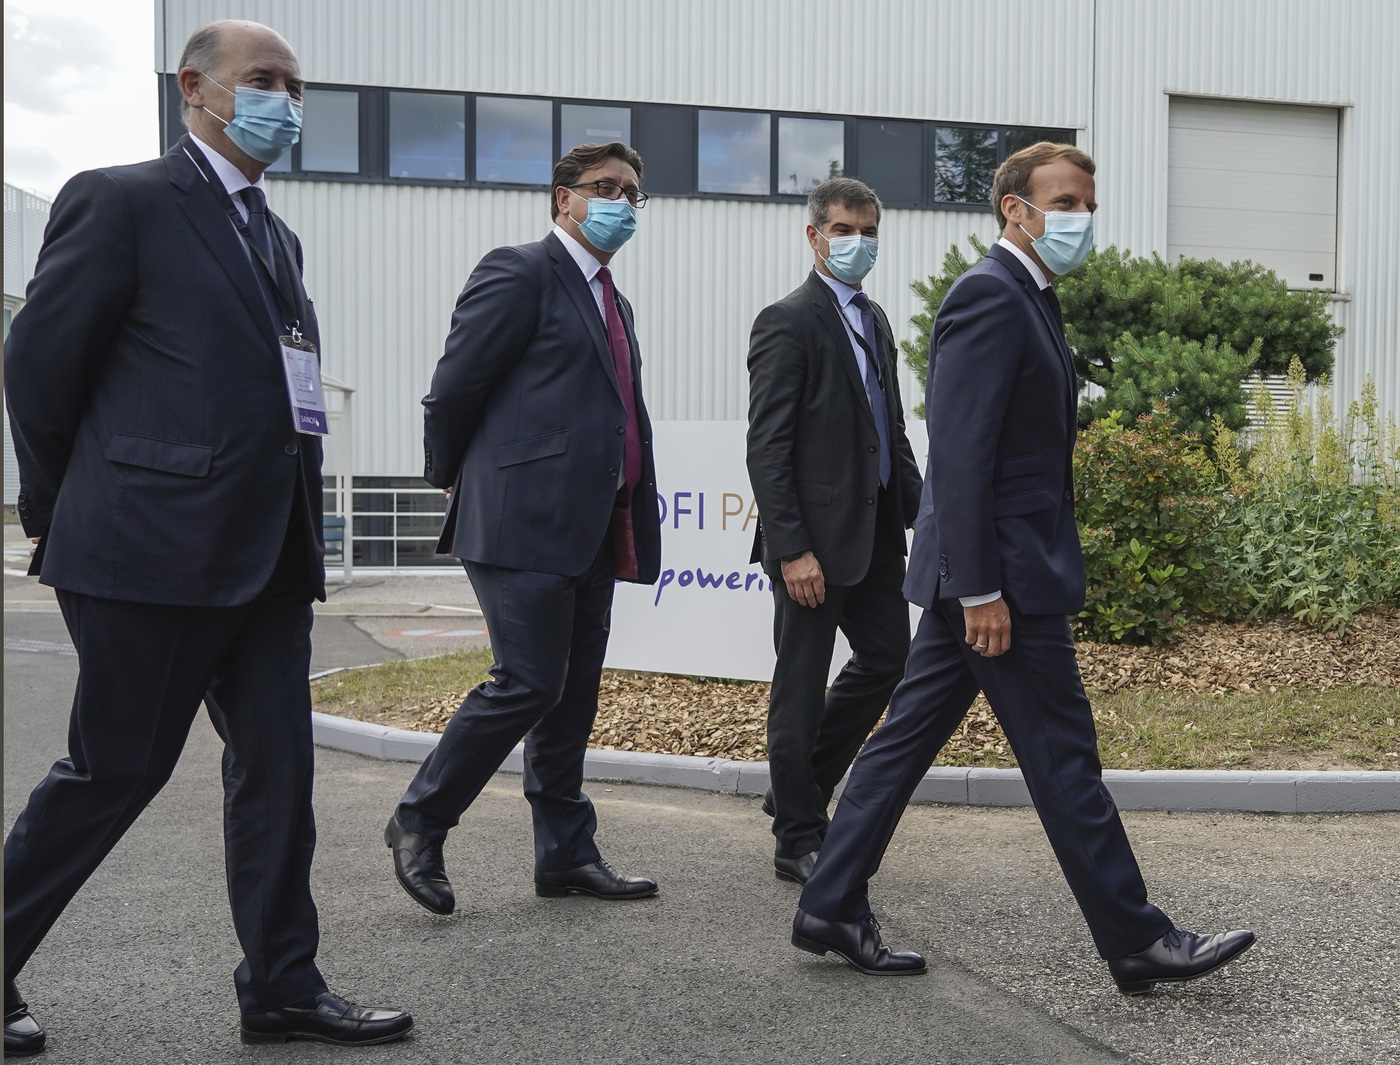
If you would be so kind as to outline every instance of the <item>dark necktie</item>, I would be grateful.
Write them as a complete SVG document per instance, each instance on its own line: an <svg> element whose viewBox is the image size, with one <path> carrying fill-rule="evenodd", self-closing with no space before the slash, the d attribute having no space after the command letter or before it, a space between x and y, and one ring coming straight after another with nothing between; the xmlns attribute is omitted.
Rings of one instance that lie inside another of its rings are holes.
<svg viewBox="0 0 1400 1065"><path fill-rule="evenodd" d="M630 492L635 492L642 476L642 447L637 412L630 349L622 320L618 308L616 294L610 270L603 266L597 275L602 285L605 317L610 350L626 414L624 445L624 479Z"/></svg>
<svg viewBox="0 0 1400 1065"><path fill-rule="evenodd" d="M861 318L861 332L865 347L867 370L864 381L866 393L876 425L879 442L879 478L882 486L888 486L891 469L891 459L888 418L880 368L880 348L876 333L873 309L866 295L858 290L850 302L858 308Z"/></svg>
<svg viewBox="0 0 1400 1065"><path fill-rule="evenodd" d="M1054 319L1058 325L1062 336L1064 332L1064 325L1061 306L1053 286L1047 286L1041 290L1052 312Z"/></svg>
<svg viewBox="0 0 1400 1065"><path fill-rule="evenodd" d="M275 330L283 329L282 315L273 280L263 265L274 265L273 247L267 216L266 200L263 191L249 185L237 193L248 211L247 230L257 247L249 249L263 261L251 264L269 310Z"/></svg>

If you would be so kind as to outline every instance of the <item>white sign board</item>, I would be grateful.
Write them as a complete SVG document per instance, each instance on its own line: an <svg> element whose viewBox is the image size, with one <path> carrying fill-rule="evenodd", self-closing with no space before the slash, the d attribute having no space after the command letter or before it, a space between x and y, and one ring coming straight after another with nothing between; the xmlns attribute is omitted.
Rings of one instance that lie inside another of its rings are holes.
<svg viewBox="0 0 1400 1065"><path fill-rule="evenodd" d="M771 681L775 658L773 639L773 596L768 577L757 563L749 564L758 516L745 465L746 421L671 421L655 423L653 437L662 528L662 572L656 586L617 583L606 666L610 668L764 681ZM922 470L928 445L921 421L909 425L909 437ZM851 654L848 643L838 634L830 677L834 676Z"/></svg>

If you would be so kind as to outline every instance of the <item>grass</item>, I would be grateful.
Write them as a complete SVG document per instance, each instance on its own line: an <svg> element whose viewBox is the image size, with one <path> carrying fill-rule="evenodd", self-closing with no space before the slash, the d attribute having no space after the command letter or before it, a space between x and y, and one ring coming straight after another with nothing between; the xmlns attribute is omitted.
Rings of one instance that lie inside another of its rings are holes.
<svg viewBox="0 0 1400 1065"><path fill-rule="evenodd" d="M1400 690L1352 687L1327 690L1293 689L1267 693L1188 694L1156 691L1092 694L1102 760L1106 768L1156 769L1215 768L1254 769L1400 769ZM441 701L445 692L461 692L485 679L493 655L484 649L333 674L312 684L316 710L375 723L408 727L423 709ZM988 732L979 749L946 748L938 764L995 767L1015 766L1014 758L1000 731Z"/></svg>

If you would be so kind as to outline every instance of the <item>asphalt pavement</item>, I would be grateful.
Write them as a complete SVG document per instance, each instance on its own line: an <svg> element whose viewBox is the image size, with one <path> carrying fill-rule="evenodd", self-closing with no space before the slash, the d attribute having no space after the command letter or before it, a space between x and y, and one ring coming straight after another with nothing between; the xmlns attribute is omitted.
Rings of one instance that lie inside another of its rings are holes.
<svg viewBox="0 0 1400 1065"><path fill-rule="evenodd" d="M220 833L219 742L201 713L175 776L68 909L21 977L20 986L51 1037L46 1062L125 1063L363 1060L370 1062L628 1062L1099 1063L1375 1063L1400 1059L1400 814L1295 816L1135 813L1124 816L1154 898L1186 928L1254 927L1261 943L1235 965L1197 982L1131 1000L1117 994L1098 958L1031 810L917 806L908 810L872 892L889 943L925 952L931 967L926 977L870 978L792 948L787 939L797 888L772 878L768 826L753 798L655 787L588 785L600 815L599 844L616 866L657 877L661 896L631 904L534 897L529 817L518 777L498 775L445 848L461 909L448 919L423 912L397 887L380 833L414 766L318 750L316 796L320 838L312 881L322 918L321 966L333 988L358 1001L411 1008L418 1028L406 1043L354 1051L304 1044L259 1049L239 1045L231 974L240 956L227 911ZM26 579L6 577L6 638L45 646L47 651L5 651L5 828L63 745L77 659L54 651L68 640L60 618ZM359 614L371 604L346 602L343 613L318 612L315 667L323 669L411 653L423 637L393 636L403 651L378 640ZM426 593L415 632L471 617L469 604ZM392 611L411 603L403 591L383 587Z"/></svg>

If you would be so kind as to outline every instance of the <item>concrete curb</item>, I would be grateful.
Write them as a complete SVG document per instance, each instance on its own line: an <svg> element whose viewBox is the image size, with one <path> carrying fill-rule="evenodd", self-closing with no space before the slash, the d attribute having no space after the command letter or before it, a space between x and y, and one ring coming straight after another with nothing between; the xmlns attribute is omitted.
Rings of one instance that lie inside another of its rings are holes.
<svg viewBox="0 0 1400 1065"><path fill-rule="evenodd" d="M1104 781L1120 810L1235 811L1285 813L1400 811L1400 771L1240 771L1216 770L1141 771L1105 769ZM585 779L607 782L645 783L761 796L769 786L768 763L687 756L590 749L585 754ZM916 789L911 802L988 806L1030 806L1029 794L1018 769L931 768ZM313 712L313 737L317 745L383 759L419 762L437 745L439 734L408 731ZM503 772L523 772L523 747L518 745L501 766Z"/></svg>

